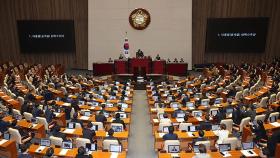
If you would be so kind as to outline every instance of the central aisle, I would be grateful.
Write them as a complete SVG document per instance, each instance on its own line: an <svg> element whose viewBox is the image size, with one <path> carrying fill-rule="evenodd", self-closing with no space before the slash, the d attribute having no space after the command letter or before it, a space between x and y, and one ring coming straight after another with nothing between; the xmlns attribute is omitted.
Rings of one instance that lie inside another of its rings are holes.
<svg viewBox="0 0 280 158"><path fill-rule="evenodd" d="M154 150L153 144L154 142L154 138L152 134L152 126L150 123L149 118L149 114L147 101L146 92L145 90L136 90L134 91L133 102L133 108L131 118L132 120L130 128L130 131L128 151L127 158L156 158L157 154Z"/></svg>

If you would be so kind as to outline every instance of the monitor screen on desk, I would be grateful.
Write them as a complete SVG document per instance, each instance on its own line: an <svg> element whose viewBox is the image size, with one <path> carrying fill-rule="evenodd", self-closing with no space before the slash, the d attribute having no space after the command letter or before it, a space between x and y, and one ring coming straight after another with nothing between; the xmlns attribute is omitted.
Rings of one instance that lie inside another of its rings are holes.
<svg viewBox="0 0 280 158"><path fill-rule="evenodd" d="M67 124L67 128L71 129L75 129L75 124L76 126L75 122L70 122Z"/></svg>
<svg viewBox="0 0 280 158"><path fill-rule="evenodd" d="M215 131L220 129L220 125L212 125L212 130Z"/></svg>
<svg viewBox="0 0 280 158"><path fill-rule="evenodd" d="M179 153L180 151L180 145L168 145L168 153Z"/></svg>
<svg viewBox="0 0 280 158"><path fill-rule="evenodd" d="M120 113L120 118L122 119L127 118L127 117L126 113Z"/></svg>
<svg viewBox="0 0 280 158"><path fill-rule="evenodd" d="M108 151L113 152L121 152L122 150L122 149L121 145L110 144L110 150Z"/></svg>
<svg viewBox="0 0 280 158"><path fill-rule="evenodd" d="M91 130L98 131L98 125L93 125L91 128Z"/></svg>
<svg viewBox="0 0 280 158"><path fill-rule="evenodd" d="M186 103L187 107L190 107L188 108L193 107L194 107L194 103L192 102L188 102Z"/></svg>
<svg viewBox="0 0 280 158"><path fill-rule="evenodd" d="M49 147L51 145L51 141L48 139L42 139L41 138L40 143L41 146L45 146Z"/></svg>
<svg viewBox="0 0 280 158"><path fill-rule="evenodd" d="M123 131L123 127L121 126L115 126L113 124L111 128L115 131L113 132L122 132Z"/></svg>
<svg viewBox="0 0 280 158"><path fill-rule="evenodd" d="M88 118L91 114L91 111L84 111L84 116L88 116Z"/></svg>
<svg viewBox="0 0 280 158"><path fill-rule="evenodd" d="M215 104L221 104L221 100L220 99L216 99L214 103Z"/></svg>
<svg viewBox="0 0 280 158"><path fill-rule="evenodd" d="M164 114L162 113L159 114L159 119L164 119Z"/></svg>
<svg viewBox="0 0 280 158"><path fill-rule="evenodd" d="M97 144L95 143L86 143L86 147L87 151L97 151Z"/></svg>
<svg viewBox="0 0 280 158"><path fill-rule="evenodd" d="M216 116L218 114L218 110L211 110L210 116L211 115L212 116Z"/></svg>
<svg viewBox="0 0 280 158"><path fill-rule="evenodd" d="M233 112L233 108L227 108L226 110L226 114L227 113L229 114Z"/></svg>
<svg viewBox="0 0 280 158"><path fill-rule="evenodd" d="M11 135L7 132L5 132L3 138L6 140L10 140Z"/></svg>
<svg viewBox="0 0 280 158"><path fill-rule="evenodd" d="M22 120L22 115L15 115L16 120Z"/></svg>
<svg viewBox="0 0 280 158"><path fill-rule="evenodd" d="M229 151L231 150L231 144L219 144L219 150L220 152Z"/></svg>
<svg viewBox="0 0 280 158"><path fill-rule="evenodd" d="M188 126L188 131L191 132L195 132L197 129L197 127L195 126Z"/></svg>
<svg viewBox="0 0 280 158"><path fill-rule="evenodd" d="M128 104L124 103L121 103L121 107L124 108L128 108Z"/></svg>
<svg viewBox="0 0 280 158"><path fill-rule="evenodd" d="M194 112L194 117L202 117L202 112L200 111L198 112Z"/></svg>
<svg viewBox="0 0 280 158"><path fill-rule="evenodd" d="M73 147L73 143L69 141L63 141L62 144L62 148L65 149L72 149Z"/></svg>
<svg viewBox="0 0 280 158"><path fill-rule="evenodd" d="M169 129L169 126L163 126L163 131L164 133L168 133L169 131L168 127Z"/></svg>
<svg viewBox="0 0 280 158"><path fill-rule="evenodd" d="M79 101L79 105L85 105L85 101Z"/></svg>
<svg viewBox="0 0 280 158"><path fill-rule="evenodd" d="M276 116L273 116L269 118L270 123L276 122L277 120Z"/></svg>
<svg viewBox="0 0 280 158"><path fill-rule="evenodd" d="M193 148L193 152L196 153L200 153L199 149L199 145L194 145Z"/></svg>
<svg viewBox="0 0 280 158"><path fill-rule="evenodd" d="M37 124L38 123L38 119L36 118L31 118L31 121L33 124Z"/></svg>
<svg viewBox="0 0 280 158"><path fill-rule="evenodd" d="M254 148L254 143L252 142L242 142L242 149L245 150L249 150Z"/></svg>
<svg viewBox="0 0 280 158"><path fill-rule="evenodd" d="M177 118L184 118L185 117L185 113L181 112L179 113L177 113Z"/></svg>
<svg viewBox="0 0 280 158"><path fill-rule="evenodd" d="M106 118L108 118L110 116L109 113L105 112L103 113Z"/></svg>

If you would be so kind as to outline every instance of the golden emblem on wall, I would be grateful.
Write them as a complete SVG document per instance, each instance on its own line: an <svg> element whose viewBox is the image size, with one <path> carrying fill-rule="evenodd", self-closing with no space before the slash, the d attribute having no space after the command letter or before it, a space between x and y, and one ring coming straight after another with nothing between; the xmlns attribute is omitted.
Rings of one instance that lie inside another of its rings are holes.
<svg viewBox="0 0 280 158"><path fill-rule="evenodd" d="M129 20L130 24L134 29L141 30L145 29L150 23L151 19L150 15L148 11L142 8L136 8L136 9L132 11L129 17Z"/></svg>

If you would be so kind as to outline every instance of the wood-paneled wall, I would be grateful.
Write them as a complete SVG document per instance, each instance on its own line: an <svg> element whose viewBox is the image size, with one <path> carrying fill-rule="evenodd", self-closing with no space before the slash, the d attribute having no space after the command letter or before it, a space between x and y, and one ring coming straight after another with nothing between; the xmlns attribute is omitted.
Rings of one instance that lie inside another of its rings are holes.
<svg viewBox="0 0 280 158"><path fill-rule="evenodd" d="M280 56L280 0L193 0L193 38L192 36L193 43L192 47L193 55L193 64L218 62L239 64L244 61L252 63L263 61L268 61L272 58L276 56ZM228 17L270 17L269 29L267 34L266 49L264 53L246 53L242 52L238 53L227 52L213 53L205 53L205 42L206 36L207 18L226 18Z"/></svg>
<svg viewBox="0 0 280 158"><path fill-rule="evenodd" d="M88 0L1 0L0 3L0 62L13 61L16 63L26 62L33 63L41 63L46 65L59 63L64 65L69 68L76 68L87 69L88 55ZM75 26L75 32L76 52L70 53L57 52L30 54L21 54L20 49L17 31L17 27L16 20L74 20Z"/></svg>

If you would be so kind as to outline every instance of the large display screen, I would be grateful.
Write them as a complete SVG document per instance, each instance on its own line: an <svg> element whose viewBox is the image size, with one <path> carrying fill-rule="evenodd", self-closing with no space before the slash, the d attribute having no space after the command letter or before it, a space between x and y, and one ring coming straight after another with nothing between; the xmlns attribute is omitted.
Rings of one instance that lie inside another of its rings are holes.
<svg viewBox="0 0 280 158"><path fill-rule="evenodd" d="M259 18L209 18L207 21L206 49L205 47L206 52L264 52L266 47L266 39L268 30L269 18L265 17Z"/></svg>
<svg viewBox="0 0 280 158"><path fill-rule="evenodd" d="M20 48L22 53L28 53L61 52L75 52L75 37L74 20L21 20L17 22Z"/></svg>

